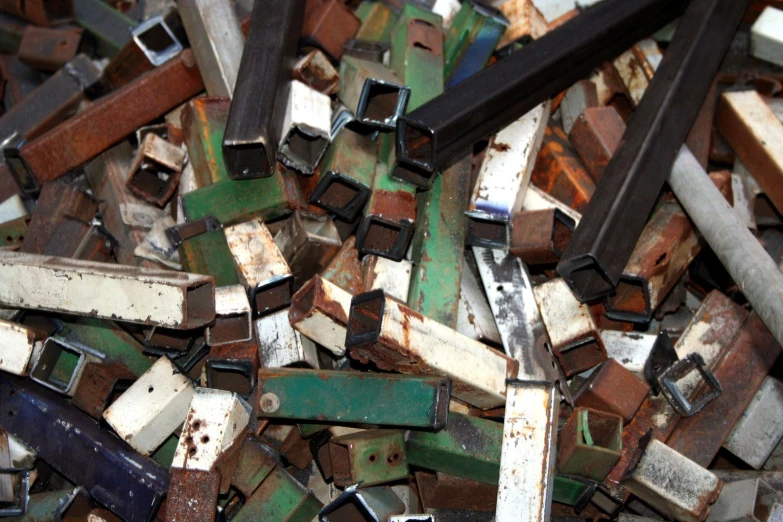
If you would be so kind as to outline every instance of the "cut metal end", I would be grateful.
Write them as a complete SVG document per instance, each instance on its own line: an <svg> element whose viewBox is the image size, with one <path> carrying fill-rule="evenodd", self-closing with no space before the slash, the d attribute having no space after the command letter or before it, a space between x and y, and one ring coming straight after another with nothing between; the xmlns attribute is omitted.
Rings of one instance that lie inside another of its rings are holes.
<svg viewBox="0 0 783 522"><path fill-rule="evenodd" d="M345 344L346 348L376 344L380 336L386 299L383 290L379 289L354 296L351 301Z"/></svg>
<svg viewBox="0 0 783 522"><path fill-rule="evenodd" d="M557 272L563 278L579 301L583 303L608 295L615 291L617 285L612 282L593 255L584 255L573 259L563 259L557 266Z"/></svg>
<svg viewBox="0 0 783 522"><path fill-rule="evenodd" d="M263 143L249 143L235 144L223 142L223 149L224 158L230 179L236 180L251 179L273 176L275 163L266 147Z"/></svg>

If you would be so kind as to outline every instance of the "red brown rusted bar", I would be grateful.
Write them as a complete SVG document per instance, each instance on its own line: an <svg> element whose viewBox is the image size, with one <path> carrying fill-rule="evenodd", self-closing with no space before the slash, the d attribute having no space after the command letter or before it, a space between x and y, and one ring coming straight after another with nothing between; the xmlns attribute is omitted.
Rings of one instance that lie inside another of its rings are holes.
<svg viewBox="0 0 783 522"><path fill-rule="evenodd" d="M575 405L581 406L616 414L622 417L626 424L631 421L650 391L650 386L635 375L615 360L610 358L605 361L583 384L575 397Z"/></svg>
<svg viewBox="0 0 783 522"><path fill-rule="evenodd" d="M213 388L235 392L241 397L246 398L251 395L255 386L260 362L259 358L258 345L254 337L247 341L234 342L211 347L206 362L206 386Z"/></svg>
<svg viewBox="0 0 783 522"><path fill-rule="evenodd" d="M24 31L18 52L19 59L25 63L39 70L52 72L56 71L77 55L82 40L83 30L78 28L67 28L58 29L27 26Z"/></svg>
<svg viewBox="0 0 783 522"><path fill-rule="evenodd" d="M569 241L575 225L574 220L567 216L559 210L552 209L516 212L512 217L509 244L509 249L511 253L530 265L557 263Z"/></svg>
<svg viewBox="0 0 783 522"><path fill-rule="evenodd" d="M620 142L626 127L625 123L615 108L611 106L590 108L586 109L574 124L569 137L573 146L595 183L600 182L602 175Z"/></svg>
<svg viewBox="0 0 783 522"><path fill-rule="evenodd" d="M213 471L206 471L190 470L179 468L172 468L169 477L169 485L165 521L170 522L189 522L193 521L206 522L214 522L219 491L220 481L220 473Z"/></svg>
<svg viewBox="0 0 783 522"><path fill-rule="evenodd" d="M61 176L96 156L139 128L176 107L203 89L203 82L197 68L191 52L187 49L182 54L156 69L147 73L118 90L100 99L78 115L18 149L18 158L8 158L9 164L23 188L29 190Z"/></svg>
<svg viewBox="0 0 783 522"><path fill-rule="evenodd" d="M126 186L132 193L150 203L163 207L173 195L178 186L185 158L185 153L180 147L171 144L154 133L146 135L137 152L126 182ZM166 176L162 180L161 176Z"/></svg>
<svg viewBox="0 0 783 522"><path fill-rule="evenodd" d="M308 0L301 32L301 37L307 42L320 48L333 59L338 60L342 57L344 44L356 34L361 24L360 20L339 0Z"/></svg>
<svg viewBox="0 0 783 522"><path fill-rule="evenodd" d="M21 251L26 253L43 254L52 240L61 241L66 238L57 237L59 228L66 218L73 218L85 224L89 223L93 218L98 208L98 203L91 196L74 186L55 182L45 184L42 189L35 210L32 215Z"/></svg>
<svg viewBox="0 0 783 522"><path fill-rule="evenodd" d="M115 394L121 393L136 377L123 363L101 363L93 362L86 365L73 397L72 404L76 406L97 420L101 419L104 411L110 404Z"/></svg>
<svg viewBox="0 0 783 522"><path fill-rule="evenodd" d="M751 313L734 341L728 349L726 355L713 372L720 383L723 391L720 397L708 404L696 415L681 420L666 442L669 446L693 461L705 467L709 465L758 390L780 354L781 349L765 325L755 313Z"/></svg>
<svg viewBox="0 0 783 522"><path fill-rule="evenodd" d="M531 182L543 191L577 211L583 212L587 206L595 190L595 184L574 150L561 127L557 126L548 126L545 135L531 178Z"/></svg>
<svg viewBox="0 0 783 522"><path fill-rule="evenodd" d="M39 26L46 26L56 21L72 17L74 13L73 0L0 0L0 10L23 18Z"/></svg>
<svg viewBox="0 0 783 522"><path fill-rule="evenodd" d="M423 509L447 509L489 512L496 509L498 486L480 482L439 472L416 471L415 475Z"/></svg>

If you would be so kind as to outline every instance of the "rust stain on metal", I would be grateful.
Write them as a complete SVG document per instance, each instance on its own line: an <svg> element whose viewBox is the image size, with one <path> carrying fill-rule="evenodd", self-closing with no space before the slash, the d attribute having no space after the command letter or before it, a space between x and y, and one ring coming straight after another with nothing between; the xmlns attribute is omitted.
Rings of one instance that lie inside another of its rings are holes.
<svg viewBox="0 0 783 522"><path fill-rule="evenodd" d="M23 146L19 151L31 174L39 185L57 178L86 162L110 147L140 127L159 117L204 89L203 83L191 51L186 49L181 55L95 102L88 108L64 123Z"/></svg>
<svg viewBox="0 0 783 522"><path fill-rule="evenodd" d="M538 188L577 211L583 212L587 206L595 190L595 184L579 158L574 151L561 128L548 126L544 138L531 179L532 183Z"/></svg>
<svg viewBox="0 0 783 522"><path fill-rule="evenodd" d="M374 203L373 207L374 215L389 221L398 222L411 221L415 221L416 215L416 203L414 195L408 192L402 191L392 192L394 191L380 190L373 194Z"/></svg>
<svg viewBox="0 0 783 522"><path fill-rule="evenodd" d="M617 414L623 418L625 423L629 423L634 417L650 390L650 386L613 359L607 359L585 382L575 397L575 404L577 405Z"/></svg>
<svg viewBox="0 0 783 522"><path fill-rule="evenodd" d="M340 0L324 0L320 1L308 1L301 32L302 38L313 43L322 49L334 59L339 60L342 56L345 43L357 33L361 24L360 20Z"/></svg>
<svg viewBox="0 0 783 522"><path fill-rule="evenodd" d="M592 107L585 110L575 122L569 136L572 145L595 183L600 182L604 171L621 141L626 127L625 123L615 108L611 106L605 107Z"/></svg>
<svg viewBox="0 0 783 522"><path fill-rule="evenodd" d="M214 471L210 472L177 468L172 468L169 477L169 489L166 512L166 522L183 522L197 520L205 522L214 522L216 513L215 506L218 498L220 482L220 474Z"/></svg>
<svg viewBox="0 0 783 522"><path fill-rule="evenodd" d="M92 362L85 365L82 376L74 394L72 403L95 419L100 420L104 411L108 407L113 395L116 391L117 385L124 381L125 384L130 384L137 377L122 363L96 363Z"/></svg>

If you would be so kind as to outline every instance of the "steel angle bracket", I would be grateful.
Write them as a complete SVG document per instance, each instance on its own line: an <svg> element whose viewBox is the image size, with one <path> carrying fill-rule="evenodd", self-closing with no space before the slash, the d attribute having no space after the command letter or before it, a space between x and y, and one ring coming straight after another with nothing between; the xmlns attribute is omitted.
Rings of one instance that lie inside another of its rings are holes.
<svg viewBox="0 0 783 522"><path fill-rule="evenodd" d="M506 251L496 249L472 247L478 269L506 354L519 362L518 378L523 379L557 382L562 395L568 403L573 406L573 399L567 385L567 381L562 369L551 353L550 341L533 293L533 286L527 269L523 262Z"/></svg>
<svg viewBox="0 0 783 522"><path fill-rule="evenodd" d="M3 374L0 378L0 394L3 406L3 425L10 433L29 444L39 456L72 482L83 485L92 497L128 522L148 522L152 519L168 488L168 472L151 460L140 456L109 431L104 430L91 418L70 405L62 398L30 381Z"/></svg>

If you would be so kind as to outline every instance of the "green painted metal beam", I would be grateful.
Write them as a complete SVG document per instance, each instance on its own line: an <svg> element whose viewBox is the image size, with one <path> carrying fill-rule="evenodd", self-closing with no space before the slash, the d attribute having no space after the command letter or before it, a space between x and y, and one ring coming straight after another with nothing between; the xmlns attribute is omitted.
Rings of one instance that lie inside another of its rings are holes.
<svg viewBox="0 0 783 522"><path fill-rule="evenodd" d="M232 522L255 522L259 521L290 522L311 522L323 506L310 492L281 467L276 467L249 498L233 519Z"/></svg>

